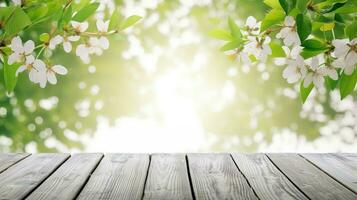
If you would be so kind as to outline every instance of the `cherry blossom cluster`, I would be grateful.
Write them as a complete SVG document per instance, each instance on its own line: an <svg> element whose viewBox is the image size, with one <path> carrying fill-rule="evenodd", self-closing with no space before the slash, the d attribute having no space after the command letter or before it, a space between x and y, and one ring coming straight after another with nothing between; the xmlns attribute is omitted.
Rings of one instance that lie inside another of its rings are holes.
<svg viewBox="0 0 357 200"><path fill-rule="evenodd" d="M251 55L255 57L257 59L263 62L267 59L268 55L271 55L272 51L269 45L271 41L271 39L268 35L264 34L260 34L260 30L261 22L257 22L257 20L253 17L251 16L247 18L245 25L245 29L242 33L242 37L244 42L244 45L232 51L228 51L227 53L231 55L235 55L237 60L242 62L247 65L252 64L252 60L250 58Z"/></svg>
<svg viewBox="0 0 357 200"><path fill-rule="evenodd" d="M305 60L301 54L303 50L298 33L295 19L291 16L286 16L283 24L280 26L276 35L277 39L282 40L283 45L282 48L285 53L285 57L276 58L275 63L280 66L286 66L283 72L283 76L287 81L289 83L294 83L303 80L303 86L307 87L311 84L318 88L322 87L325 81L324 77L327 76L336 81L339 77L337 69L341 68L346 75L350 75L354 72L357 61L357 37L351 40L347 39L335 39L331 41L330 50ZM261 62L265 62L268 55L272 55L272 51L269 45L271 41L270 35L273 30L269 30L262 32L260 30L261 22L259 22L253 17L251 16L247 18L242 36L244 42L243 46L238 48L233 51L228 51L227 54L234 54L237 60L241 61L245 64L251 64L252 62L251 56Z"/></svg>
<svg viewBox="0 0 357 200"><path fill-rule="evenodd" d="M24 44L19 36L12 38L10 47L11 47L12 52L8 59L8 64L11 65L15 63L21 63L20 67L16 70L16 77L20 72L28 71L29 75L29 80L34 83L39 84L41 88L44 88L48 82L51 84L56 84L57 82L56 74L65 75L69 72L63 65L51 65L47 58L46 61L39 59L43 51L45 53L44 57L49 57L56 48L62 43L63 49L66 53L70 53L72 50L72 43L81 41L85 41L82 43L77 45L75 52L78 57L87 65L90 61L90 55L94 54L97 55L102 55L103 51L109 48L109 41L106 36L115 32L108 32L109 21L103 21L102 19L98 19L96 23L98 31L94 33L90 32L86 32L89 26L88 22L81 22L71 21L71 27L63 33L52 36L45 43L35 46L34 40L28 40ZM42 48L36 56L35 49Z"/></svg>

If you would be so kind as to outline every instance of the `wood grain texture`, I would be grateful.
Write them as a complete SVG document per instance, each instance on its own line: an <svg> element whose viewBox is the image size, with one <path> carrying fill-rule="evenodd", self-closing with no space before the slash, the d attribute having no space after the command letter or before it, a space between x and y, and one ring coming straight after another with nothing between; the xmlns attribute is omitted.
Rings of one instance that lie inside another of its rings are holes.
<svg viewBox="0 0 357 200"><path fill-rule="evenodd" d="M192 199L190 184L187 170L186 159L184 154L155 154L151 156L151 160L148 177L146 183L144 195L144 199L162 200L173 199L183 199L188 200Z"/></svg>
<svg viewBox="0 0 357 200"><path fill-rule="evenodd" d="M64 162L69 156L69 154L35 154L26 158L17 164L11 167L2 173L0 175L0 189L1 199L22 199L34 189Z"/></svg>
<svg viewBox="0 0 357 200"><path fill-rule="evenodd" d="M257 199L257 198L244 177L239 171L236 166L229 154L188 154L188 162L193 188L196 199L243 199L245 200L250 199Z"/></svg>
<svg viewBox="0 0 357 200"><path fill-rule="evenodd" d="M59 168L48 178L33 192L29 195L27 199L38 200L46 199L57 200L55 199L61 200L74 199L83 186L93 170L97 165L101 158L102 158L103 154L77 154L72 156Z"/></svg>
<svg viewBox="0 0 357 200"><path fill-rule="evenodd" d="M232 154L232 156L237 164L237 165L240 170L244 175L260 199L269 200L275 200L279 199L290 200L300 199L307 200L307 198L274 166L266 156L265 154Z"/></svg>
<svg viewBox="0 0 357 200"><path fill-rule="evenodd" d="M329 200L343 200L341 199L355 200L357 199L357 195L339 183L322 171L300 156L296 154L268 154L269 157L276 166L302 191L312 200L322 200L320 199Z"/></svg>
<svg viewBox="0 0 357 200"><path fill-rule="evenodd" d="M23 153L0 153L0 173L4 171L10 167L11 166L25 158L31 154Z"/></svg>
<svg viewBox="0 0 357 200"><path fill-rule="evenodd" d="M304 157L334 178L347 187L353 191L357 193L357 154L302 154L303 158Z"/></svg>
<svg viewBox="0 0 357 200"><path fill-rule="evenodd" d="M92 175L80 194L79 193L78 199L92 199L90 200L103 199L107 200L114 199L126 199L130 200L141 199L144 189L145 181L147 173L149 162L149 155L143 154L109 154L104 156L104 157L97 168Z"/></svg>

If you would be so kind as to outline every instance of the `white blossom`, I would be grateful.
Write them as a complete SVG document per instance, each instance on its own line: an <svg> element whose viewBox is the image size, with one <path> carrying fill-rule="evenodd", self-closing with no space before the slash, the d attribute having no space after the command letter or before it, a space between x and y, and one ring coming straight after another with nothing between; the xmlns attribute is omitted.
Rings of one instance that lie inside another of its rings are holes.
<svg viewBox="0 0 357 200"><path fill-rule="evenodd" d="M338 59L333 62L333 65L341 68L344 69L344 73L348 75L351 75L355 69L355 65L357 64L357 38L354 38L350 43L348 39L337 39L332 41L332 45L334 46L334 50L333 55Z"/></svg>
<svg viewBox="0 0 357 200"><path fill-rule="evenodd" d="M257 22L257 21L253 16L249 16L246 21L245 25L246 29L246 33L248 34L255 35L259 34L260 30L261 22Z"/></svg>
<svg viewBox="0 0 357 200"><path fill-rule="evenodd" d="M109 44L108 40L104 37L96 38L98 37L90 37L89 40L90 47L89 49L89 53L91 54L102 55L103 51L109 48Z"/></svg>
<svg viewBox="0 0 357 200"><path fill-rule="evenodd" d="M267 56L271 54L272 52L272 51L269 45L271 39L268 35L264 38L263 38L251 36L248 37L249 41L244 47L243 51L249 54L251 54L255 56L258 59L264 62L267 58Z"/></svg>
<svg viewBox="0 0 357 200"><path fill-rule="evenodd" d="M242 62L243 64L250 65L251 63L251 61L248 54L245 52L241 50L237 49L233 50L227 51L225 53L229 56L231 57L238 62Z"/></svg>
<svg viewBox="0 0 357 200"><path fill-rule="evenodd" d="M290 48L286 46L282 46L282 48L285 54L285 57L278 57L274 59L275 64L279 66L281 66L289 63L290 62L294 61L300 54L302 50L302 47L300 46L294 46L290 51Z"/></svg>
<svg viewBox="0 0 357 200"><path fill-rule="evenodd" d="M9 57L8 60L8 64L11 65L16 62L24 62L26 57L27 56L31 55L35 47L35 45L33 41L32 40L28 40L25 44L22 44L22 41L20 37L18 36L13 38L10 45L13 52Z"/></svg>
<svg viewBox="0 0 357 200"><path fill-rule="evenodd" d="M86 31L87 30L89 25L88 26L88 22L84 21L86 22L83 22L71 21L71 24L73 28L74 28L77 33L81 33Z"/></svg>
<svg viewBox="0 0 357 200"><path fill-rule="evenodd" d="M80 36L65 36L63 39L63 47L64 51L68 53L72 50L72 46L71 42L74 42L79 40L80 38Z"/></svg>
<svg viewBox="0 0 357 200"><path fill-rule="evenodd" d="M54 84L58 83L57 82L56 74L65 75L69 72L68 71L64 66L60 65L54 65L54 66L47 68L46 72L46 76L49 83Z"/></svg>
<svg viewBox="0 0 357 200"><path fill-rule="evenodd" d="M296 22L292 16L286 16L285 20L284 21L284 26L276 36L279 40L281 38L286 46L290 46L292 45L297 46L301 44L299 36L297 32Z"/></svg>
<svg viewBox="0 0 357 200"><path fill-rule="evenodd" d="M284 69L283 74L283 78L287 79L288 84L289 83L294 83L298 81L306 76L307 70L305 66L304 59L300 56L301 48L302 47L297 46L291 49L293 50L290 51L289 47L283 46L283 50L285 51L286 57L285 59L279 62L275 62L279 65L287 64L288 66Z"/></svg>
<svg viewBox="0 0 357 200"><path fill-rule="evenodd" d="M27 56L25 60L25 64L20 66L17 70L16 72L16 76L18 76L18 74L26 70L30 71L29 72L29 78L31 82L38 83L40 84L40 87L44 88L46 84L47 79L46 78L46 67L45 63L41 60L37 59L35 59L33 55L29 55L31 56Z"/></svg>
<svg viewBox="0 0 357 200"><path fill-rule="evenodd" d="M338 74L336 69L333 64L329 63L326 63L325 66L325 71L326 73L331 79L336 80L338 79Z"/></svg>
<svg viewBox="0 0 357 200"><path fill-rule="evenodd" d="M58 44L59 44L63 42L63 37L59 35L56 35L56 36L50 39L48 47L49 49L54 50Z"/></svg>
<svg viewBox="0 0 357 200"><path fill-rule="evenodd" d="M82 61L86 64L87 64L91 61L90 60L89 54L90 54L92 50L91 51L91 46L87 44L81 44L77 46L76 51L76 55L79 56Z"/></svg>
<svg viewBox="0 0 357 200"><path fill-rule="evenodd" d="M321 88L323 86L324 82L324 76L327 75L326 68L325 66L320 67L319 65L320 65L322 58L319 54L318 56L313 57L306 60L306 63L309 68L309 71L304 80L303 85L305 88L309 86L312 82L317 88Z"/></svg>
<svg viewBox="0 0 357 200"><path fill-rule="evenodd" d="M14 4L15 5L22 5L22 0L12 0L12 1Z"/></svg>

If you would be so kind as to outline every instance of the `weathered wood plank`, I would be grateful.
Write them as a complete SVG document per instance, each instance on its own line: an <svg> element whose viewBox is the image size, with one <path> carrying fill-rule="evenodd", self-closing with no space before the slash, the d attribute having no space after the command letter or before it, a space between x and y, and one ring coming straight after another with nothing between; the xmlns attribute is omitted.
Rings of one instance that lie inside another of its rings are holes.
<svg viewBox="0 0 357 200"><path fill-rule="evenodd" d="M11 166L25 158L31 154L23 153L0 153L0 173L4 171L10 167Z"/></svg>
<svg viewBox="0 0 357 200"><path fill-rule="evenodd" d="M353 191L357 193L357 154L302 154L303 158L304 157L334 178L347 187Z"/></svg>
<svg viewBox="0 0 357 200"><path fill-rule="evenodd" d="M296 154L268 154L269 157L276 166L302 191L311 199L314 200L314 199L318 200L322 199L327 200L340 200L344 199L353 200L357 199L357 195L339 183L319 169L314 166L306 160L300 156Z"/></svg>
<svg viewBox="0 0 357 200"><path fill-rule="evenodd" d="M34 191L29 195L27 199L39 200L44 199L53 199L51 200L60 199L58 200L74 199L77 195L94 169L97 165L103 155L101 154L91 154L77 154L72 156L59 168L48 178Z"/></svg>
<svg viewBox="0 0 357 200"><path fill-rule="evenodd" d="M299 191L270 161L265 154L232 154L232 156L237 164L237 165L240 170L244 175L260 199L270 200L285 199L283 200L302 199L307 200L306 196Z"/></svg>
<svg viewBox="0 0 357 200"><path fill-rule="evenodd" d="M146 183L144 195L144 199L162 200L173 199L185 199L187 200L192 199L190 184L187 170L186 159L184 154L155 154L151 156L151 160L148 177Z"/></svg>
<svg viewBox="0 0 357 200"><path fill-rule="evenodd" d="M17 164L11 167L2 173L0 175L0 189L1 199L22 199L27 195L40 184L70 156L67 154L35 154L26 158Z"/></svg>
<svg viewBox="0 0 357 200"><path fill-rule="evenodd" d="M92 175L80 194L79 193L78 199L92 199L90 200L103 199L107 200L114 199L141 199L144 189L145 181L150 160L149 159L149 155L141 154L109 154L104 156L104 157L97 168Z"/></svg>
<svg viewBox="0 0 357 200"><path fill-rule="evenodd" d="M244 177L239 171L236 166L229 154L188 154L188 160L189 170L196 199L245 199L257 199L257 198Z"/></svg>

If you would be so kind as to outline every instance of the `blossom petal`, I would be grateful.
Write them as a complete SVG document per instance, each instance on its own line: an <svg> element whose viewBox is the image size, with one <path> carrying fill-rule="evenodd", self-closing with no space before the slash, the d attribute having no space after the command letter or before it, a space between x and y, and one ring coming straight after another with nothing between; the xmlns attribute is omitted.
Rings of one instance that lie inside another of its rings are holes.
<svg viewBox="0 0 357 200"><path fill-rule="evenodd" d="M346 75L350 75L354 72L355 68L355 66L353 65L349 66L348 66L344 68L344 72Z"/></svg>
<svg viewBox="0 0 357 200"><path fill-rule="evenodd" d="M34 63L35 59L36 58L32 55L28 55L30 56L26 56L25 61L26 65L30 65L30 64Z"/></svg>
<svg viewBox="0 0 357 200"><path fill-rule="evenodd" d="M304 87L306 88L311 84L313 77L312 73L308 73L305 78L303 84Z"/></svg>
<svg viewBox="0 0 357 200"><path fill-rule="evenodd" d="M78 41L80 38L80 36L69 36L68 39L70 41L75 42L73 41Z"/></svg>
<svg viewBox="0 0 357 200"><path fill-rule="evenodd" d="M254 26L255 26L257 21L256 20L253 16L249 16L246 21L246 26L248 26L250 28L254 28Z"/></svg>
<svg viewBox="0 0 357 200"><path fill-rule="evenodd" d="M69 72L68 71L64 66L60 65L55 65L51 68L52 70L52 71L56 72L56 73L61 75L65 75Z"/></svg>
<svg viewBox="0 0 357 200"><path fill-rule="evenodd" d="M103 36L99 38L99 44L101 48L106 50L107 49L109 48L109 40L105 37Z"/></svg>
<svg viewBox="0 0 357 200"><path fill-rule="evenodd" d="M295 19L291 16L286 16L284 21L284 25L287 26L294 26L295 24Z"/></svg>
<svg viewBox="0 0 357 200"><path fill-rule="evenodd" d="M338 58L344 57L347 53L349 51L349 47L347 45L349 41L348 39L336 39L332 41L332 45L336 48L334 50L334 55Z"/></svg>
<svg viewBox="0 0 357 200"><path fill-rule="evenodd" d="M327 73L330 78L334 80L337 80L338 78L338 74L336 70L331 68L327 70Z"/></svg>
<svg viewBox="0 0 357 200"><path fill-rule="evenodd" d="M352 51L348 53L345 60L346 66L355 66L353 65L357 64L357 53L353 51Z"/></svg>
<svg viewBox="0 0 357 200"><path fill-rule="evenodd" d="M35 45L33 41L32 40L28 40L24 45L24 51L26 55L31 54L33 51L35 47Z"/></svg>
<svg viewBox="0 0 357 200"><path fill-rule="evenodd" d="M315 75L314 77L313 75L313 82L314 84L317 88L321 88L322 87L324 83L324 79L323 76L319 75Z"/></svg>
<svg viewBox="0 0 357 200"><path fill-rule="evenodd" d="M16 62L19 62L21 59L21 55L16 53L12 53L9 57L8 60L8 64L11 65Z"/></svg>
<svg viewBox="0 0 357 200"><path fill-rule="evenodd" d="M24 47L23 47L21 38L18 36L16 37L14 37L11 42L11 49L15 52L19 53L23 53L24 51Z"/></svg>
<svg viewBox="0 0 357 200"><path fill-rule="evenodd" d="M36 69L38 72L45 72L46 70L46 65L42 60L36 59L33 64L33 65Z"/></svg>
<svg viewBox="0 0 357 200"><path fill-rule="evenodd" d="M64 42L63 43L63 47L64 51L68 53L72 50L72 46L70 42L68 41Z"/></svg>
<svg viewBox="0 0 357 200"><path fill-rule="evenodd" d="M21 65L16 71L16 76L18 76L18 74L26 70L28 68L24 65Z"/></svg>
<svg viewBox="0 0 357 200"><path fill-rule="evenodd" d="M48 82L52 84L56 84L57 83L57 79L55 73L53 71L49 70L47 72L47 78Z"/></svg>
<svg viewBox="0 0 357 200"><path fill-rule="evenodd" d="M87 21L85 21L79 24L79 31L81 32L85 32L88 28L89 25Z"/></svg>
<svg viewBox="0 0 357 200"><path fill-rule="evenodd" d="M53 48L54 50L56 46L62 42L63 42L63 37L59 35L56 36L50 39L49 44L49 48L53 50Z"/></svg>
<svg viewBox="0 0 357 200"><path fill-rule="evenodd" d="M296 59L298 55L300 55L302 48L301 46L294 46L291 51L291 55L290 53L291 58L292 58Z"/></svg>

